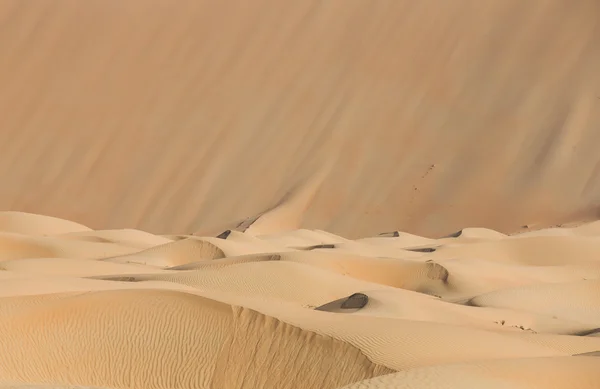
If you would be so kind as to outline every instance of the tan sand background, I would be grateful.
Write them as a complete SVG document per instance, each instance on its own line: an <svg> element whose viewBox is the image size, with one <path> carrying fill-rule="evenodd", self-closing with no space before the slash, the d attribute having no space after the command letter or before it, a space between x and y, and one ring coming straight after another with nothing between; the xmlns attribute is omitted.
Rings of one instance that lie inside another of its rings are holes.
<svg viewBox="0 0 600 389"><path fill-rule="evenodd" d="M420 1L396 0L294 1L104 0L3 0L0 4L0 177L0 208L58 216L97 228L136 227L156 233L210 232L284 204L283 228L319 228L354 238L395 229L436 237L466 226L484 226L507 232L526 224L544 225L598 217L600 198L600 3L593 0L557 1L486 0Z"/></svg>

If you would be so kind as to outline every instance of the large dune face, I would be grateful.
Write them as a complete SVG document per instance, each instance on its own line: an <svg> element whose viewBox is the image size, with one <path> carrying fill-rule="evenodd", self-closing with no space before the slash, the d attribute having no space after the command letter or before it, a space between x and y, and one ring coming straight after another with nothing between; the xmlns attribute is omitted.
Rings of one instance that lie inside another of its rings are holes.
<svg viewBox="0 0 600 389"><path fill-rule="evenodd" d="M395 228L431 236L475 224L507 231L527 222L551 223L594 215L600 193L599 87L598 2L592 0L527 2L516 0L478 2L462 0L432 4L405 0L323 2L239 1L221 4L211 1L62 0L29 2L6 0L0 4L0 109L2 113L0 167L4 182L0 206L68 218L96 228L137 227L159 233L205 230L256 215L280 204L276 226L319 228L355 237Z"/></svg>

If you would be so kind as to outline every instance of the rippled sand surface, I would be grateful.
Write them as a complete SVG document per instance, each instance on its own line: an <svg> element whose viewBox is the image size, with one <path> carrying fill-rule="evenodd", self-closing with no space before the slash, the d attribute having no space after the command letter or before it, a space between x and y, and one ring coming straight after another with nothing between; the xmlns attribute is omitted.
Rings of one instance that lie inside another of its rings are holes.
<svg viewBox="0 0 600 389"><path fill-rule="evenodd" d="M594 389L600 384L600 224L596 222L569 228L546 229L511 236L481 228L463 229L446 238L431 239L396 231L353 240L319 230L301 229L279 233L225 231L221 236L157 235L133 229L95 230L70 221L32 214L5 212L0 217L0 388L226 388L571 388Z"/></svg>

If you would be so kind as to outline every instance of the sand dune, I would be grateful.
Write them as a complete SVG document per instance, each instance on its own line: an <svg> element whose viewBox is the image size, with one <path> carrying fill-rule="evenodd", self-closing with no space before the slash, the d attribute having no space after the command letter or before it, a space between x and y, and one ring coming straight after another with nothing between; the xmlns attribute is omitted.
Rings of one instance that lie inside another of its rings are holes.
<svg viewBox="0 0 600 389"><path fill-rule="evenodd" d="M186 238L179 240L173 241L160 245L155 246L145 250L121 256L101 259L104 261L115 263L135 263L153 266L166 267L182 265L198 259L210 260L215 259L224 258L225 254L221 249L210 242L191 238Z"/></svg>
<svg viewBox="0 0 600 389"><path fill-rule="evenodd" d="M542 314L558 318L568 318L585 323L600 323L600 301L595 301L595 296L600 295L600 279L596 280L588 280L565 283L558 283L542 285L535 285L511 289L505 289L478 296L470 300L469 303L476 306L491 306L508 308Z"/></svg>
<svg viewBox="0 0 600 389"><path fill-rule="evenodd" d="M9 227L20 226L20 232L2 232L0 269L0 388L36 388L330 388L596 388L600 382L599 294L596 289L600 276L599 246L600 232L594 226L539 230L535 236L507 236L488 230L437 239L423 239L402 233L352 240L318 230L299 230L258 235L236 231L222 238L196 236L166 237L133 230L64 231L67 221L39 217L46 231L59 231L50 237L33 227L26 236L27 223L37 217L11 213ZM410 251L413 242L436 250ZM329 248L305 249L320 244ZM396 255L380 258L385 251ZM549 265L542 261L549 252ZM577 279L586 271L586 280ZM48 250L58 255L47 257Z"/></svg>
<svg viewBox="0 0 600 389"><path fill-rule="evenodd" d="M0 207L65 218L98 229L135 228L160 234L181 233L213 236L227 229L248 228L248 233L273 233L279 229L318 228L350 238L362 238L397 229L419 235L442 236L465 227L488 227L505 233L518 230L524 225L540 227L598 216L599 136L600 47L597 43L599 4L593 0L525 2L517 0L479 2L456 0L435 5L409 0L306 2L291 5L272 0L236 1L218 5L206 0L153 0L63 0L29 2L5 0L0 4L0 107L2 114L0 173L7 184L0 193Z"/></svg>
<svg viewBox="0 0 600 389"><path fill-rule="evenodd" d="M0 389L360 389L409 388L440 389L596 389L600 387L600 71L600 3L592 0L523 2L519 0L422 2L406 0L336 1L81 0L5 1L0 2L0 177Z"/></svg>
<svg viewBox="0 0 600 389"><path fill-rule="evenodd" d="M235 388L250 384L254 387L295 387L295 379L302 377L304 387L333 387L392 371L373 364L359 350L345 343L298 329L259 314L181 292L149 290L122 290L86 293L67 296L40 304L31 300L37 297L26 298L21 307L0 324L4 337L1 342L4 353L0 363L5 370L3 379L33 383L45 383L52 380L81 385L138 388L174 388L207 387ZM294 373L289 375L275 374L284 367ZM319 362L317 366L305 363L308 358ZM260 375L253 368L261 365Z"/></svg>

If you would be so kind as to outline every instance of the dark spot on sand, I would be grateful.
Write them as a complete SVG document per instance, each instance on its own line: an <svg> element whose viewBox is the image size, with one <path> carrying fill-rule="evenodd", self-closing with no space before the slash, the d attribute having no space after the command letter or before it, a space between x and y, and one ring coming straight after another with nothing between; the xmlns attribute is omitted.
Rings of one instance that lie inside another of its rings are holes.
<svg viewBox="0 0 600 389"><path fill-rule="evenodd" d="M341 310L358 310L365 307L368 303L369 299L367 295L362 293L355 293L345 298L339 299L323 305L319 307L315 308L315 310L331 312L335 312Z"/></svg>
<svg viewBox="0 0 600 389"><path fill-rule="evenodd" d="M413 252L430 253L435 252L436 250L436 248L430 247L425 247L423 248L404 248L404 250Z"/></svg>
<svg viewBox="0 0 600 389"><path fill-rule="evenodd" d="M217 238L223 239L227 239L230 234L231 234L231 230L227 230L221 233L222 234L217 235Z"/></svg>
<svg viewBox="0 0 600 389"><path fill-rule="evenodd" d="M317 245L309 246L304 248L304 250L308 250L323 249L333 249L335 248L335 244L319 244Z"/></svg>

